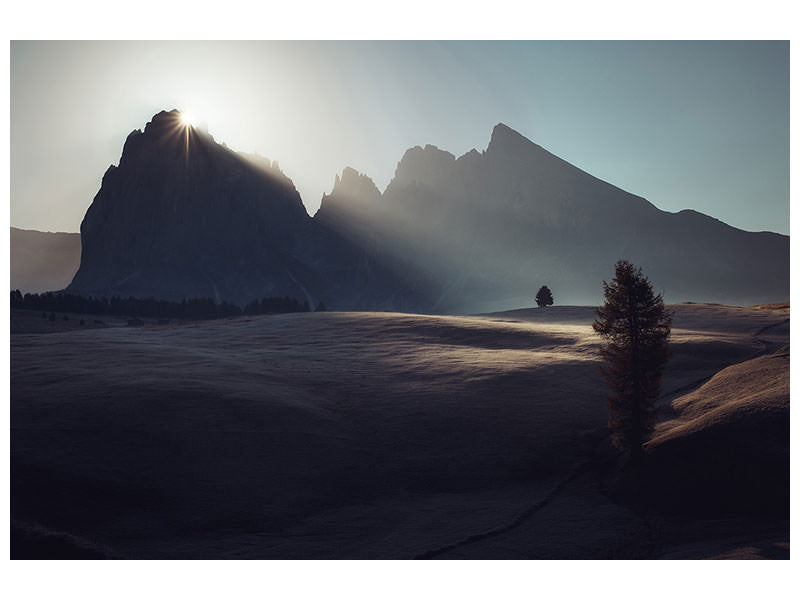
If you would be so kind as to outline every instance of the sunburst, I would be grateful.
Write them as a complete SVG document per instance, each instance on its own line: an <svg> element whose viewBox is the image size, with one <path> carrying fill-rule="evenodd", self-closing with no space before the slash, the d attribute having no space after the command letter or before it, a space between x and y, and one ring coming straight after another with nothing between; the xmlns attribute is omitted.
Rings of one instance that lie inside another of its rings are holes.
<svg viewBox="0 0 800 600"><path fill-rule="evenodd" d="M191 113L187 112L181 112L180 118L181 124L185 127L195 127L197 123L195 117Z"/></svg>

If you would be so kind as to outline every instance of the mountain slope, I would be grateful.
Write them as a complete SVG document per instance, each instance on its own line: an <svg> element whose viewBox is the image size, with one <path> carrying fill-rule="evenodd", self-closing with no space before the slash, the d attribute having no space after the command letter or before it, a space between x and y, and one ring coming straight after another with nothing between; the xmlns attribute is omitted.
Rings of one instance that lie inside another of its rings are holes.
<svg viewBox="0 0 800 600"><path fill-rule="evenodd" d="M558 302L594 304L600 300L602 280L610 278L615 260L624 257L641 266L669 301L693 300L751 304L788 298L788 236L741 231L696 211L664 212L647 201L592 176L558 158L501 123L494 128L488 148L481 153L474 150L458 158L431 145L407 150L385 192L377 198L367 183L336 186L331 195L325 197L316 218L368 245L380 244L439 282L437 309L448 311L487 311L528 304L539 285L549 284Z"/></svg>
<svg viewBox="0 0 800 600"><path fill-rule="evenodd" d="M81 250L80 235L76 233L56 233L27 230L10 227L10 289L18 289L23 293L37 293L64 289L71 281L80 263Z"/></svg>

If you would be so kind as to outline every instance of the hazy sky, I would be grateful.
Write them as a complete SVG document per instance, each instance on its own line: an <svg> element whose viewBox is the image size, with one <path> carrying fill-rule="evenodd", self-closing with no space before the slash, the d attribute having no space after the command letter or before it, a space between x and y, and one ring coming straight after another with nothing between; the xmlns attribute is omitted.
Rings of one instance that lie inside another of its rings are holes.
<svg viewBox="0 0 800 600"><path fill-rule="evenodd" d="M484 150L494 124L503 122L572 164L670 211L693 208L746 230L789 231L789 46L786 42L447 42L11 42L11 225L44 230L76 231L108 165L118 163L125 137L161 109L182 108L206 123L216 139L236 150L254 152L276 160L296 185L310 214L317 210L322 194L331 190L335 175L348 165L370 176L384 190L406 148L430 143L459 155L473 148Z"/></svg>

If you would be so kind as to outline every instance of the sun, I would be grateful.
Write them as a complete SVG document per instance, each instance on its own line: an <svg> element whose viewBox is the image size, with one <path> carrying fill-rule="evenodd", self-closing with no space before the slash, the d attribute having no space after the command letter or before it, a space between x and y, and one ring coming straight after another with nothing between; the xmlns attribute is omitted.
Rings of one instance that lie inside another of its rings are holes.
<svg viewBox="0 0 800 600"><path fill-rule="evenodd" d="M192 114L188 112L182 112L180 118L182 126L183 125L186 127L194 127L196 124L196 120Z"/></svg>

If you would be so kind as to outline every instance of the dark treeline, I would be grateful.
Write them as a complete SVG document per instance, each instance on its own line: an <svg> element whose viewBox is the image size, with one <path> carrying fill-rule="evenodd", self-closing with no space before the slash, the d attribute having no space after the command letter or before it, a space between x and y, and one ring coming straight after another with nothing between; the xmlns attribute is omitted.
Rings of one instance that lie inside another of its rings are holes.
<svg viewBox="0 0 800 600"><path fill-rule="evenodd" d="M103 298L85 297L67 293L22 294L18 289L11 293L11 308L56 312L134 317L167 318L196 320L205 319L214 319L232 316L277 313L306 312L310 310L308 302L299 303L295 298L285 297L268 297L251 301L243 308L227 302L217 303L210 298L185 299L179 302L173 301L114 296L109 299Z"/></svg>

